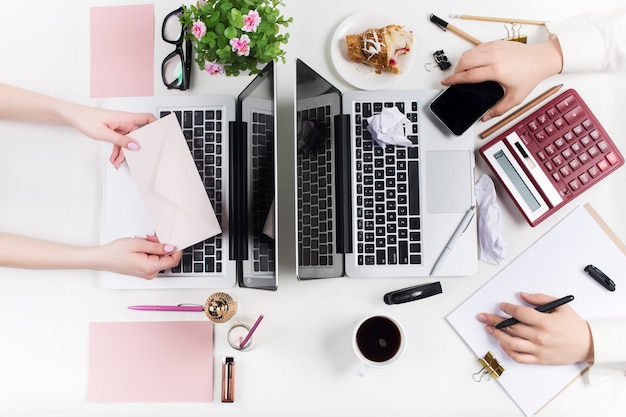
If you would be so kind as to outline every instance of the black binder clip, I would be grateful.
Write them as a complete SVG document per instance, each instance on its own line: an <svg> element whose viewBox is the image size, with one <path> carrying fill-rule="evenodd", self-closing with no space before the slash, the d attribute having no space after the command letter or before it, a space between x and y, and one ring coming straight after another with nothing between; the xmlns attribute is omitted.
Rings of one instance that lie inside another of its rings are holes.
<svg viewBox="0 0 626 417"><path fill-rule="evenodd" d="M448 59L443 50L439 50L432 54L436 62L432 63L428 63L425 65L426 69L430 72L433 66L436 65L442 70L445 70L451 67L451 64Z"/></svg>

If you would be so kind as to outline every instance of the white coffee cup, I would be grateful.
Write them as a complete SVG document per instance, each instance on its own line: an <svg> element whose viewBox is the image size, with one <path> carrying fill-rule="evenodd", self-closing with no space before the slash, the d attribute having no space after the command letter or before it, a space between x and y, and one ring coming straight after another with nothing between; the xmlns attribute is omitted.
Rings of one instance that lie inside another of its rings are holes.
<svg viewBox="0 0 626 417"><path fill-rule="evenodd" d="M403 327L395 320L389 316L381 315L377 315L363 318L355 328L352 339L354 352L361 362L357 372L361 376L366 376L370 368L382 368L390 366L398 360L404 352L406 339Z"/></svg>

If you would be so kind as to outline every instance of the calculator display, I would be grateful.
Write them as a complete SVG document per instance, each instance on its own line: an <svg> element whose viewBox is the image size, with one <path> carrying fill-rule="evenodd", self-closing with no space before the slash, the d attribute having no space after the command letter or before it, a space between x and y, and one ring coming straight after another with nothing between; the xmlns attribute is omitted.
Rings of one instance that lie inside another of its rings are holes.
<svg viewBox="0 0 626 417"><path fill-rule="evenodd" d="M501 149L494 154L494 157L510 180L522 197L532 212L534 212L542 206L533 195L529 188L511 162Z"/></svg>

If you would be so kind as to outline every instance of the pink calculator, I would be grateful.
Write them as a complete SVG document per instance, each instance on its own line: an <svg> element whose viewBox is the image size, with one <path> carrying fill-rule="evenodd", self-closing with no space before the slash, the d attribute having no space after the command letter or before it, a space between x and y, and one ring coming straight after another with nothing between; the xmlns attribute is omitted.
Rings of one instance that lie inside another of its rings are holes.
<svg viewBox="0 0 626 417"><path fill-rule="evenodd" d="M575 90L569 89L518 122L506 131L479 149L481 155L496 175L529 224L534 227L570 201L591 187L624 164L624 158L597 119Z"/></svg>

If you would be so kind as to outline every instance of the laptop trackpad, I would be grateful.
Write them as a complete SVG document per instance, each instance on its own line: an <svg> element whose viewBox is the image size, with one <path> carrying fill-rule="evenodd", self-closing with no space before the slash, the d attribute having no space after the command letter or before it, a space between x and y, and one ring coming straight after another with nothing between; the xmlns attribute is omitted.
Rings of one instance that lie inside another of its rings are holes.
<svg viewBox="0 0 626 417"><path fill-rule="evenodd" d="M427 195L427 213L454 213L465 212L470 206L472 202L472 165L471 161L472 155L470 151L445 151L427 151L425 159L425 175Z"/></svg>

